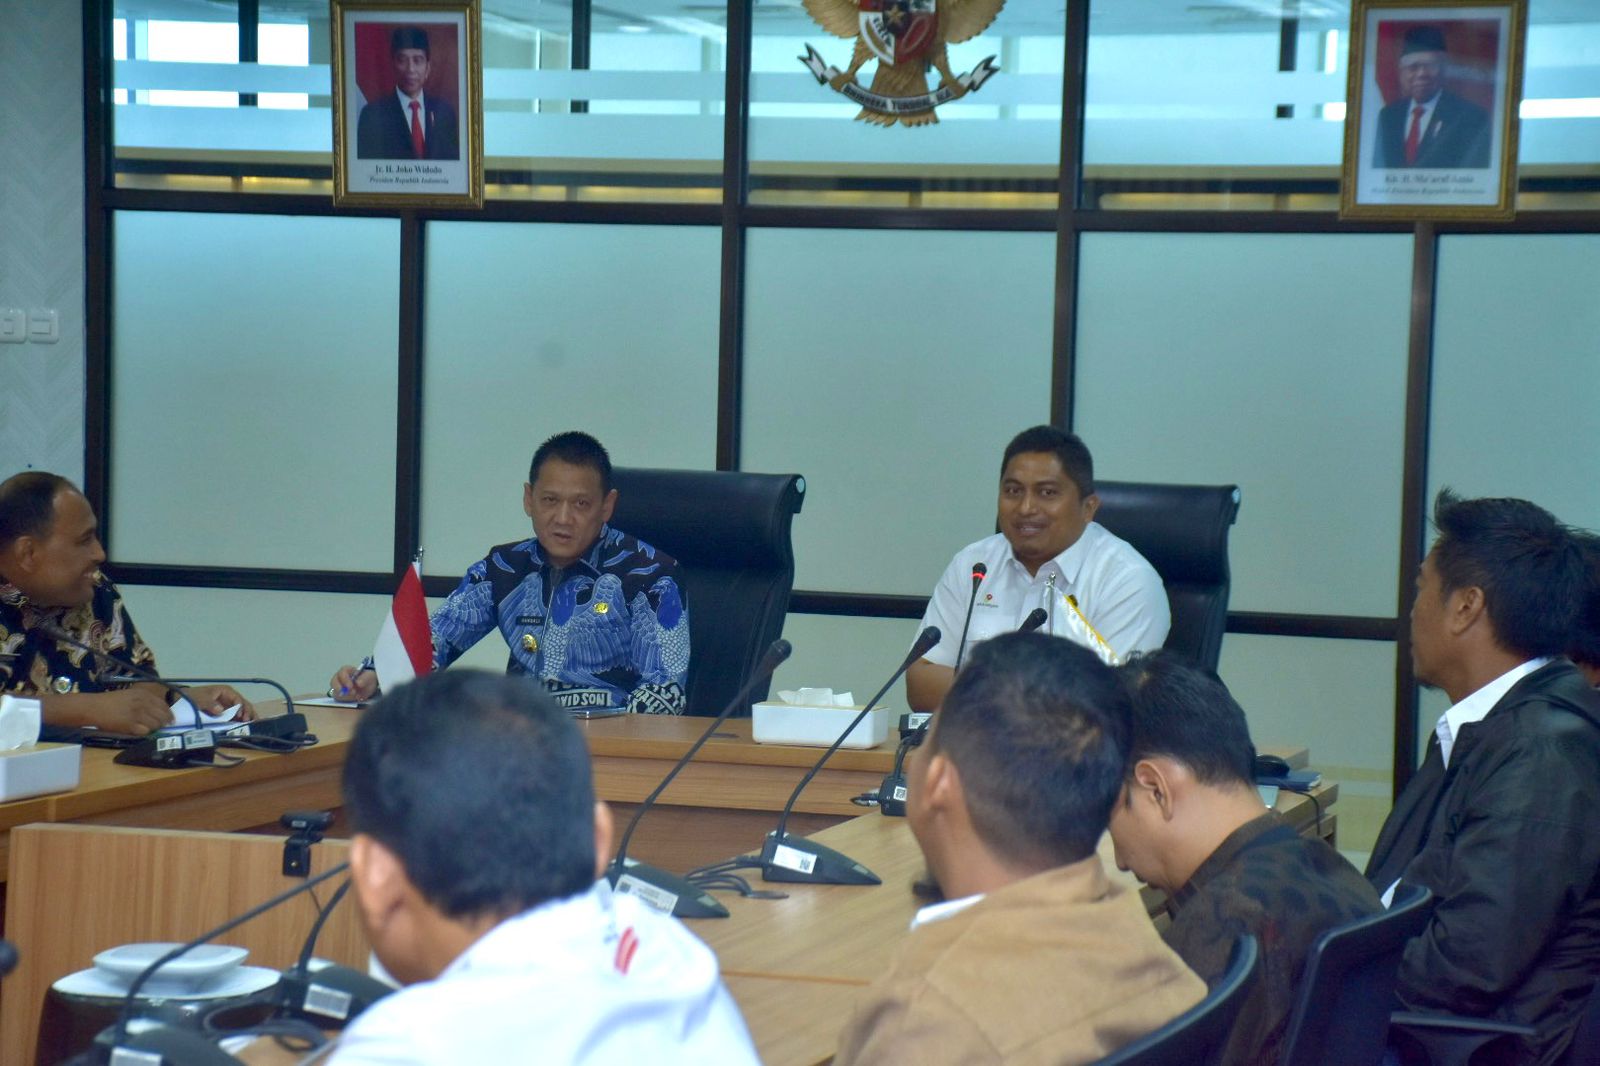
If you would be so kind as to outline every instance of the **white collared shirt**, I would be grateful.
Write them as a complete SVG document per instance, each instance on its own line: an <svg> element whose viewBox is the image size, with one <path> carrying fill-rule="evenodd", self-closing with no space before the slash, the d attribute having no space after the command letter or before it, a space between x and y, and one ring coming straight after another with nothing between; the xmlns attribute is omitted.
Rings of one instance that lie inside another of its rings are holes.
<svg viewBox="0 0 1600 1066"><path fill-rule="evenodd" d="M425 141L428 135L427 116L427 111L424 92L420 91L414 99L418 107L417 117L422 129ZM413 98L397 87L396 92L408 131L410 130L412 113L410 108Z"/></svg>
<svg viewBox="0 0 1600 1066"><path fill-rule="evenodd" d="M1448 768L1454 743L1464 725L1480 722L1519 680L1552 661L1549 656L1527 661L1507 671L1452 706L1439 718L1435 730L1440 745L1443 764Z"/></svg>
<svg viewBox="0 0 1600 1066"><path fill-rule="evenodd" d="M676 920L650 910L632 896L616 894L602 881L587 892L543 905L498 924L452 962L437 979L411 985L377 1002L349 1025L329 1060L330 1066L483 1063L532 1061L592 1066L634 1066L639 1063L697 1066L707 1063L756 1066L759 1061L742 1018L720 977L717 960L710 949Z"/></svg>
<svg viewBox="0 0 1600 1066"><path fill-rule="evenodd" d="M953 916L986 898L984 893L978 893L954 900L943 901L920 908L914 916L909 927L912 932L921 927Z"/></svg>
<svg viewBox="0 0 1600 1066"><path fill-rule="evenodd" d="M1071 637L1065 618L1059 615L1059 601L1050 591L1073 596L1085 618L1119 657L1162 647L1170 626L1170 609L1161 577L1133 547L1092 521L1077 541L1032 574L1016 559L1005 536L998 533L967 546L956 554L934 590L921 624L939 626L943 639L923 657L937 665L954 666L972 586L971 575L974 563L983 562L988 572L978 590L967 635L967 650L977 643L1017 628L1036 607L1045 606L1052 616L1042 631Z"/></svg>
<svg viewBox="0 0 1600 1066"><path fill-rule="evenodd" d="M1419 105L1423 109L1421 116L1417 119L1418 131L1418 142L1419 146L1425 138L1434 113L1442 96L1442 90L1425 103L1418 105L1414 100L1407 100L1406 116L1402 133L1403 137L1409 138L1412 125L1412 116Z"/></svg>

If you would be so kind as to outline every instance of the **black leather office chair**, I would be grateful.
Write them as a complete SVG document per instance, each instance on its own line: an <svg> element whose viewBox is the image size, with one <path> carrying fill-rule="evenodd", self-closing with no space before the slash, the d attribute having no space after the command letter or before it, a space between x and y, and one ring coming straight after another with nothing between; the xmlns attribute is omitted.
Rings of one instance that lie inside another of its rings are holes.
<svg viewBox="0 0 1600 1066"><path fill-rule="evenodd" d="M1211 1066L1220 1062L1239 1011L1257 974L1260 961L1258 944L1253 936L1245 934L1235 943L1228 966L1200 1003L1152 1032L1098 1061L1094 1066Z"/></svg>
<svg viewBox="0 0 1600 1066"><path fill-rule="evenodd" d="M1189 656L1197 665L1216 671L1226 624L1231 581L1227 539L1240 505L1239 487L1096 481L1096 491L1101 503L1094 520L1138 550L1164 580L1171 611L1171 627L1164 646Z"/></svg>
<svg viewBox="0 0 1600 1066"><path fill-rule="evenodd" d="M803 503L805 484L802 476L618 467L613 470L613 483L619 494L612 524L669 554L681 564L681 581L690 614L691 661L688 677L688 712L713 716L734 696L768 646L782 634L794 576L791 525ZM763 683L752 699L765 699L769 687Z"/></svg>
<svg viewBox="0 0 1600 1066"><path fill-rule="evenodd" d="M1388 909L1328 930L1319 936L1309 952L1286 1033L1279 1066L1376 1066L1383 1057L1400 958L1406 944L1426 926L1433 896L1426 887L1402 884Z"/></svg>

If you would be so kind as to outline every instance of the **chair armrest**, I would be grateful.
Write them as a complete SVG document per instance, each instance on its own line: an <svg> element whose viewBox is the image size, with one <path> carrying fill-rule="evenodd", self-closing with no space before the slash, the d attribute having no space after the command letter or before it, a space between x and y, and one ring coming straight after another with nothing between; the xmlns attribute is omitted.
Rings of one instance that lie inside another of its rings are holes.
<svg viewBox="0 0 1600 1066"><path fill-rule="evenodd" d="M1499 1020L1466 1017L1453 1015L1403 1011L1397 1011L1390 1014L1391 1026L1407 1026L1421 1029L1442 1030L1453 1030L1462 1032L1522 1036L1534 1036L1538 1032L1533 1027Z"/></svg>

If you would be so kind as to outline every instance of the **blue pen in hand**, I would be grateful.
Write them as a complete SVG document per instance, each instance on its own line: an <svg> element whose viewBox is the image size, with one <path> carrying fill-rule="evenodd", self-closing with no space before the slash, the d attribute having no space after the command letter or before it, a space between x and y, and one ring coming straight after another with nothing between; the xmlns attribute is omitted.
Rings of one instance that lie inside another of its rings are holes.
<svg viewBox="0 0 1600 1066"><path fill-rule="evenodd" d="M374 669L375 664L372 657L368 656L362 660L360 664L352 673L351 679L352 683L362 672ZM340 696L348 695L351 691L349 686L343 686L340 690Z"/></svg>

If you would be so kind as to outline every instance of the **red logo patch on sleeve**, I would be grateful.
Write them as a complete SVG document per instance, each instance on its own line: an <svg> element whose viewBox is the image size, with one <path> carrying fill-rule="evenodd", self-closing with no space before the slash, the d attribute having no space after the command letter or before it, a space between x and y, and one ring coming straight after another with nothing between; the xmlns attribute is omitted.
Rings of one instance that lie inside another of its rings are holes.
<svg viewBox="0 0 1600 1066"><path fill-rule="evenodd" d="M614 967L619 973L626 974L639 945L639 940L632 927L628 927L621 935L614 958Z"/></svg>

